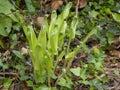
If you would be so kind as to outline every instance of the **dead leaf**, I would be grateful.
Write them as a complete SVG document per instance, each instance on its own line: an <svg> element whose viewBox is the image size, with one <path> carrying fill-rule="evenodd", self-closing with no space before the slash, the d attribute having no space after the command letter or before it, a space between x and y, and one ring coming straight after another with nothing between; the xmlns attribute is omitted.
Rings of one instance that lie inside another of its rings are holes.
<svg viewBox="0 0 120 90"><path fill-rule="evenodd" d="M22 86L23 90L29 90L28 86L27 85L26 81L22 81Z"/></svg>
<svg viewBox="0 0 120 90"><path fill-rule="evenodd" d="M27 55L28 53L28 49L23 47L21 49L21 54L23 55Z"/></svg>
<svg viewBox="0 0 120 90"><path fill-rule="evenodd" d="M111 53L110 54L119 58L120 58L120 51L114 50L109 52Z"/></svg>
<svg viewBox="0 0 120 90"><path fill-rule="evenodd" d="M61 0L56 0L52 2L51 6L53 10L57 10L62 4L63 6L63 1Z"/></svg>
<svg viewBox="0 0 120 90"><path fill-rule="evenodd" d="M3 81L4 80L0 79L0 85L2 85Z"/></svg>
<svg viewBox="0 0 120 90"><path fill-rule="evenodd" d="M3 55L3 56L7 56L10 55L10 51L8 50L6 50L4 54Z"/></svg>
<svg viewBox="0 0 120 90"><path fill-rule="evenodd" d="M40 4L43 3L43 0L37 0Z"/></svg>
<svg viewBox="0 0 120 90"><path fill-rule="evenodd" d="M44 17L37 17L35 23L37 27L41 27L44 23Z"/></svg>
<svg viewBox="0 0 120 90"><path fill-rule="evenodd" d="M114 41L114 45L115 43L116 45L120 43L120 41L119 37L115 37Z"/></svg>
<svg viewBox="0 0 120 90"><path fill-rule="evenodd" d="M9 90L7 88L3 88L0 90Z"/></svg>
<svg viewBox="0 0 120 90"><path fill-rule="evenodd" d="M78 8L83 8L87 5L87 1L85 0L79 0L79 2ZM74 0L75 5L77 5L78 1L78 0Z"/></svg>
<svg viewBox="0 0 120 90"><path fill-rule="evenodd" d="M64 0L66 4L67 2L68 4L68 0Z"/></svg>

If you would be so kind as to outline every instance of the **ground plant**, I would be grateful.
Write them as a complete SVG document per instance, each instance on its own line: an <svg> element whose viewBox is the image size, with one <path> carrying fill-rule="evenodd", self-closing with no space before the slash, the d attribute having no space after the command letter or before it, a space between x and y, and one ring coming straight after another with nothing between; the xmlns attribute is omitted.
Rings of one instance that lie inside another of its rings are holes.
<svg viewBox="0 0 120 90"><path fill-rule="evenodd" d="M0 70L0 90L85 90L113 90L111 89L119 90L119 75L120 45L119 46L120 40L120 0L110 0L106 1L102 0L53 0L19 0L0 0Z"/></svg>

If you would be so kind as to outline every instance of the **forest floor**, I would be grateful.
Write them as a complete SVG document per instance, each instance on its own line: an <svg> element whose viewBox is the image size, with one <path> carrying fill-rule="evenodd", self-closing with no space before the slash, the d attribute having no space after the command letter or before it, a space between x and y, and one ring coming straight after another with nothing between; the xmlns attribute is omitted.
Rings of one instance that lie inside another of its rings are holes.
<svg viewBox="0 0 120 90"><path fill-rule="evenodd" d="M106 76L108 78L108 82L107 82L104 84L108 86L108 90L120 90L120 42L119 37L116 37L113 44L108 46L110 48L107 50L105 50L105 55L106 53L105 59L104 72L105 70L104 74L101 75L101 77ZM22 80L24 81L17 82L19 81L19 76L18 74L20 73L19 69L17 70L12 67L11 69L11 67L6 70L0 70L0 76L4 77L8 77L12 78L13 81L10 87L12 88L9 90L33 90L27 86L26 81ZM2 40L5 44L5 49L0 48L0 52L1 52L0 58L4 58L5 65L2 67L7 68L6 64L7 65L9 63L13 63L12 65L15 65L16 63L25 64L24 61L18 61L12 62L10 54L12 50L11 50L9 46L12 43L9 40L9 35L6 39L6 37ZM80 63L82 61L87 63L86 59L88 56L86 54L82 53L77 55L77 59L76 57L74 61L73 59L72 66L70 67L79 67L81 66ZM23 35L22 39L20 36L24 34L22 34L20 33L22 32L18 33L17 34L17 38L19 38L19 44L12 49L16 49L19 50L23 47L29 47L26 44L26 40L25 40ZM29 65L26 66L26 70L25 75L28 75L29 77L29 74L33 73L33 67L31 67L32 62L29 56L27 54L25 57L26 61ZM34 15L32 15L30 19L32 20L35 26L40 27L38 24L42 24L43 20L43 17L37 18L40 20L36 21L35 22ZM89 86L82 85L78 85L78 86L73 89L75 90L89 90ZM91 46L99 47L99 42L90 41L92 42L89 43L88 41L88 47ZM45 12L51 12L48 7L49 7L49 3L44 10L43 8L44 13ZM64 60L59 63L61 65L65 64L64 63ZM0 86L0 90L7 90L9 89L1 88ZM76 42L72 42L73 46L76 45ZM2 81L4 80L0 79L0 84L4 82ZM60 6L53 6L55 9L59 7ZM77 77L73 77L74 80L77 80ZM86 5L86 4L82 6L85 7ZM2 66L1 62L0 65ZM62 5L61 3L60 7ZM44 15L45 14L41 15L44 16ZM29 21L30 20L26 21L29 22ZM66 1L68 0L64 0ZM53 5L55 5L54 3ZM19 58L19 55L18 56ZM57 74L57 71L56 72ZM13 72L15 73L12 73Z"/></svg>

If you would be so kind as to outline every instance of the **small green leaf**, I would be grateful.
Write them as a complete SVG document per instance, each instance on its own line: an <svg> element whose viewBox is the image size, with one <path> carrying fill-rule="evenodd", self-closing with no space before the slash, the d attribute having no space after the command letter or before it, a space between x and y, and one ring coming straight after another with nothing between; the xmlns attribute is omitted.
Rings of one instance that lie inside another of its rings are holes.
<svg viewBox="0 0 120 90"><path fill-rule="evenodd" d="M107 32L106 35L108 39L108 43L111 44L114 42L114 33L110 32Z"/></svg>
<svg viewBox="0 0 120 90"><path fill-rule="evenodd" d="M15 10L15 9L12 5L8 0L3 0L5 1L1 0L0 1L0 13L2 13L6 14L11 13L11 10Z"/></svg>
<svg viewBox="0 0 120 90"><path fill-rule="evenodd" d="M1 61L0 63L0 67L4 68L2 69L4 70L9 68L8 64L3 64Z"/></svg>
<svg viewBox="0 0 120 90"><path fill-rule="evenodd" d="M65 87L70 88L68 90L71 88L72 83L70 78L66 76L64 80L64 78L60 78L57 84L63 87Z"/></svg>
<svg viewBox="0 0 120 90"><path fill-rule="evenodd" d="M86 69L80 69L80 77L84 80L88 79L87 78Z"/></svg>
<svg viewBox="0 0 120 90"><path fill-rule="evenodd" d="M106 77L105 77L101 78L101 79L103 83L108 82L108 78Z"/></svg>
<svg viewBox="0 0 120 90"><path fill-rule="evenodd" d="M60 78L59 83L58 81L58 85L63 86L67 85L66 84L66 80L64 78Z"/></svg>
<svg viewBox="0 0 120 90"><path fill-rule="evenodd" d="M31 87L34 86L33 83L33 81L29 81L31 80L27 81L27 85Z"/></svg>
<svg viewBox="0 0 120 90"><path fill-rule="evenodd" d="M20 51L15 50L11 51L19 58L24 60L25 59L23 55L22 57L22 53L21 55Z"/></svg>
<svg viewBox="0 0 120 90"><path fill-rule="evenodd" d="M96 18L99 13L96 11L93 10L89 12L90 16L94 18Z"/></svg>
<svg viewBox="0 0 120 90"><path fill-rule="evenodd" d="M105 8L106 15L107 14L111 14L112 13L110 9L111 8Z"/></svg>
<svg viewBox="0 0 120 90"><path fill-rule="evenodd" d="M70 70L74 75L79 76L80 76L80 67L76 67L78 68L71 68Z"/></svg>
<svg viewBox="0 0 120 90"><path fill-rule="evenodd" d="M4 84L3 84L5 89L6 87L8 89L10 86L12 82L12 80L8 78L5 78L4 80Z"/></svg>
<svg viewBox="0 0 120 90"><path fill-rule="evenodd" d="M87 80L80 80L79 82L86 85L89 85L91 83Z"/></svg>
<svg viewBox="0 0 120 90"><path fill-rule="evenodd" d="M7 36L8 36L9 32L10 33L12 25L12 21L11 18L10 18L6 16L2 17L0 17L0 35Z"/></svg>
<svg viewBox="0 0 120 90"><path fill-rule="evenodd" d="M116 12L120 13L120 3L118 1L115 6L114 8L113 6L113 10Z"/></svg>
<svg viewBox="0 0 120 90"><path fill-rule="evenodd" d="M4 14L10 17L12 20L17 21L16 17L14 16L11 10L15 10L14 6L7 0L0 0L0 13ZM0 19L0 21L1 21L1 20Z"/></svg>
<svg viewBox="0 0 120 90"><path fill-rule="evenodd" d="M100 41L100 44L103 48L107 43L107 42L106 38L102 38Z"/></svg>
<svg viewBox="0 0 120 90"><path fill-rule="evenodd" d="M120 14L116 13L112 13L113 19L118 22L120 23Z"/></svg>
<svg viewBox="0 0 120 90"><path fill-rule="evenodd" d="M74 51L69 53L68 53L65 58L67 60L72 60L75 56L75 52Z"/></svg>
<svg viewBox="0 0 120 90"><path fill-rule="evenodd" d="M114 70L115 75L119 76L120 74L119 70Z"/></svg>
<svg viewBox="0 0 120 90"><path fill-rule="evenodd" d="M47 85L40 85L39 87L34 89L35 90L57 90L55 88L46 86Z"/></svg>
<svg viewBox="0 0 120 90"><path fill-rule="evenodd" d="M33 14L35 13L35 9L33 5L32 6L32 1L30 0L25 0L26 5L29 12Z"/></svg>
<svg viewBox="0 0 120 90"><path fill-rule="evenodd" d="M93 48L94 54L97 58L100 54L100 50L98 48L94 47Z"/></svg>

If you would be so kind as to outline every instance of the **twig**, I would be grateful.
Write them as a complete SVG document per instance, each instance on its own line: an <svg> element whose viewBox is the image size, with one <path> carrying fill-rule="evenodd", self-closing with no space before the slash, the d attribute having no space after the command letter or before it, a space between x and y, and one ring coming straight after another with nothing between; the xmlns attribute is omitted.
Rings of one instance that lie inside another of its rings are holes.
<svg viewBox="0 0 120 90"><path fill-rule="evenodd" d="M76 11L76 17L78 17L78 10L79 4L79 0L77 0Z"/></svg>
<svg viewBox="0 0 120 90"><path fill-rule="evenodd" d="M51 87L50 81L51 82L49 73L48 75L48 86Z"/></svg>
<svg viewBox="0 0 120 90"><path fill-rule="evenodd" d="M8 75L17 76L19 79L19 75L17 73L11 72L0 72L0 76L3 75Z"/></svg>
<svg viewBox="0 0 120 90"><path fill-rule="evenodd" d="M17 73L9 72L0 72L0 75L19 75Z"/></svg>

